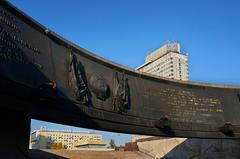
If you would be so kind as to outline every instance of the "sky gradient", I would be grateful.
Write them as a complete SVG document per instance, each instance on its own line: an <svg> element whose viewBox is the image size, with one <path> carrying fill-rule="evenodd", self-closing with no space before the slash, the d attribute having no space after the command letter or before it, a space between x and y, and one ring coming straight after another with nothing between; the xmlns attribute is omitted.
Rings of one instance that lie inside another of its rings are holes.
<svg viewBox="0 0 240 159"><path fill-rule="evenodd" d="M146 55L159 47L167 41L176 42L180 42L183 53L188 53L189 57L189 61L190 81L196 81L210 83L240 85L240 53L239 49L240 43L240 1L236 0L203 0L199 1L187 0L180 1L176 0L103 0L40 0L42 1L34 0L11 0L9 1L42 24L74 43L98 55L107 59L131 68L135 68L142 64ZM32 121L32 129L45 124L40 121ZM119 143L130 139L129 135L120 135L123 139L117 139ZM119 135L107 133L103 137L119 137ZM49 126L55 128L62 127L47 124Z"/></svg>

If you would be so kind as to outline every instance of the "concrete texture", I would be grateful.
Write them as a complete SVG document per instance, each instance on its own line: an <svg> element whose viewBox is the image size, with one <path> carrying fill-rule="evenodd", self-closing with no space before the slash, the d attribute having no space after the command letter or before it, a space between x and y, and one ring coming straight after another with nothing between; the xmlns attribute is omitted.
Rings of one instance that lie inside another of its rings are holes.
<svg viewBox="0 0 240 159"><path fill-rule="evenodd" d="M240 157L240 140L215 139L190 139L173 138L169 139L163 139L152 141L140 142L138 143L139 149L139 151L141 151L157 159L165 158L168 159L239 159Z"/></svg>
<svg viewBox="0 0 240 159"><path fill-rule="evenodd" d="M69 150L30 150L30 159L150 159L150 157L146 156L146 155L136 151L135 152L131 151L87 151Z"/></svg>
<svg viewBox="0 0 240 159"><path fill-rule="evenodd" d="M140 151L154 158L159 158L163 157L178 145L179 145L185 141L187 139L181 138L168 138L166 139L154 140L150 141L138 142L137 143L139 150Z"/></svg>
<svg viewBox="0 0 240 159"><path fill-rule="evenodd" d="M178 159L182 158L187 159L239 159L240 157L240 140L236 140L218 139L219 140L213 139L188 139L186 140L175 148L166 155L167 158L171 158Z"/></svg>

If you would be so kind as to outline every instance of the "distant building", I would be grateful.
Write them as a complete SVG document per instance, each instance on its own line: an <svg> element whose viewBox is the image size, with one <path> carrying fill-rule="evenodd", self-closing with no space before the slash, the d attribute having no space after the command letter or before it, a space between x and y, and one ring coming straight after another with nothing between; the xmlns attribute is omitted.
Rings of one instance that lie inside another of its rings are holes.
<svg viewBox="0 0 240 159"><path fill-rule="evenodd" d="M78 142L75 146L77 148L95 148L93 149L100 148L98 149L102 148L105 148L108 143L109 142L103 141L80 141L82 142Z"/></svg>
<svg viewBox="0 0 240 159"><path fill-rule="evenodd" d="M136 69L143 72L145 72L159 76L173 79L182 80L186 81L189 80L188 66L188 58L186 54L181 53L180 47L180 43L167 43L158 49L149 54L145 59L145 63Z"/></svg>
<svg viewBox="0 0 240 159"><path fill-rule="evenodd" d="M37 130L36 130L31 133L30 140L31 144L30 144L32 149L49 149L53 148L54 145L58 145L58 144L63 146L63 148L68 149L74 149L76 145L77 145L83 141L102 141L102 135L97 134L80 132L68 131L49 130L43 129L45 128L41 128Z"/></svg>

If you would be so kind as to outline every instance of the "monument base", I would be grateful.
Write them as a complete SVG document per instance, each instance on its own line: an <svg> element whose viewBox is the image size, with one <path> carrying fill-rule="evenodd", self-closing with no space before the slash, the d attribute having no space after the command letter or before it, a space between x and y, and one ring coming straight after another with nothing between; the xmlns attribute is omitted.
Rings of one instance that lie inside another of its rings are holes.
<svg viewBox="0 0 240 159"><path fill-rule="evenodd" d="M28 158L30 128L31 120L27 115L21 113L4 110L1 110L0 115L0 123L1 127L0 132L0 139L1 143L0 148L0 158L11 159L24 159Z"/></svg>

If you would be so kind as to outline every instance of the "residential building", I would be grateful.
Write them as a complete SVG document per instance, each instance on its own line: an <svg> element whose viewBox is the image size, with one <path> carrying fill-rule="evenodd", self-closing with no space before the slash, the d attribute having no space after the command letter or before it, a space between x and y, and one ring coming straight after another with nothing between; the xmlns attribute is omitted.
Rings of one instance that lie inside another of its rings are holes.
<svg viewBox="0 0 240 159"><path fill-rule="evenodd" d="M52 148L54 144L60 144L66 149L74 149L75 147L75 145L77 145L83 141L102 141L102 135L98 134L73 131L69 131L65 130L66 131L52 130L48 130L44 128L39 128L41 129L36 130L31 133L30 139L31 145L30 143L32 149L50 149Z"/></svg>
<svg viewBox="0 0 240 159"><path fill-rule="evenodd" d="M186 81L189 80L188 63L188 59L187 54L182 53L180 49L180 44L178 43L166 43L166 44L149 54L145 59L145 63L139 67L138 66L137 70L155 75L159 76L178 80L182 80Z"/></svg>

